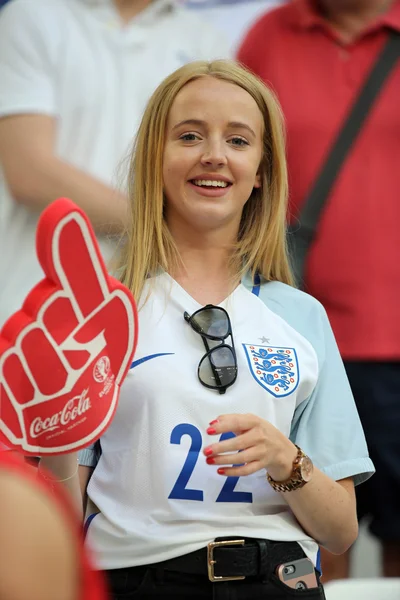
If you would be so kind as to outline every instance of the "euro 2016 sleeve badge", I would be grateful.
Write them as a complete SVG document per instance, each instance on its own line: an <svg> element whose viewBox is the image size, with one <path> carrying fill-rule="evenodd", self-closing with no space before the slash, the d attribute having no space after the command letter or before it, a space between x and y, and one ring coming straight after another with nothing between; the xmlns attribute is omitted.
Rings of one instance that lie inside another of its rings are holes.
<svg viewBox="0 0 400 600"><path fill-rule="evenodd" d="M284 397L292 394L298 385L299 379L299 371L297 355L294 348L288 348L243 344L251 373L255 381L275 397Z"/></svg>
<svg viewBox="0 0 400 600"><path fill-rule="evenodd" d="M96 441L111 423L118 403L120 388L132 361L138 337L138 321L136 305L129 290L108 274L89 221L85 213L71 201L64 198L55 201L42 213L37 230L37 255L44 272L44 278L28 295L22 307L4 325L0 332L0 443L29 455L58 454L75 451Z"/></svg>

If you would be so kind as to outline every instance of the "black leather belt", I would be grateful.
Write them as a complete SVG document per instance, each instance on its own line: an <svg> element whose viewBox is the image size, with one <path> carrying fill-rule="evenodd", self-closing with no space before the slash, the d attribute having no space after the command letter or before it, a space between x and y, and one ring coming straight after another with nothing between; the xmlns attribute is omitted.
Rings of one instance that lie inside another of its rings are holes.
<svg viewBox="0 0 400 600"><path fill-rule="evenodd" d="M238 538L218 538L213 542L209 543L207 547L185 555L159 563L148 565L152 568L189 574L207 575L211 582L244 579L248 577L267 576L271 574L279 564L304 557L305 554L297 542L276 542L268 540Z"/></svg>

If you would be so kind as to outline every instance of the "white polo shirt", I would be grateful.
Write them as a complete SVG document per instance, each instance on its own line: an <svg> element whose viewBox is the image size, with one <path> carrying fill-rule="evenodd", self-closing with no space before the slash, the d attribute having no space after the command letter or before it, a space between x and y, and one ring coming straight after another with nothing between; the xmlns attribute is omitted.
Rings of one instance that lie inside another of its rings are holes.
<svg viewBox="0 0 400 600"><path fill-rule="evenodd" d="M265 469L244 477L223 477L217 474L217 467L206 464L202 449L217 440L205 433L209 422L222 414L251 413L266 419L309 454L316 465L335 480L353 476L357 484L367 478L375 470L369 458L363 433L343 366L325 311L318 302L306 294L278 282L265 283L253 291L242 283L221 305L229 312L237 358L238 373L236 382L222 395L203 386L197 376L198 363L206 351L201 338L184 319L184 312L191 314L202 307L166 273L150 281L151 296L139 314L139 342L131 369L122 387L119 404L113 422L101 439L102 454L88 486L88 495L100 511L90 521L87 540L103 570L155 563L195 551L218 537L235 536L299 542L309 557L316 561L318 546L302 529L282 495L267 483ZM80 454L81 464L97 465L89 449Z"/></svg>
<svg viewBox="0 0 400 600"><path fill-rule="evenodd" d="M0 117L19 114L37 113L52 116L57 120L58 128L55 152L59 157L108 184L118 185L118 166L127 154L148 98L164 77L185 63L197 59L227 58L229 48L220 32L194 14L170 0L156 0L126 26L122 24L112 0L14 0L0 12ZM0 326L9 315L20 306L26 294L43 276L35 256L35 233L38 215L28 208L14 201L0 171ZM110 249L103 240L102 246L107 259Z"/></svg>
<svg viewBox="0 0 400 600"><path fill-rule="evenodd" d="M224 32L231 44L232 52L235 52L247 32L256 20L263 14L291 0L182 0L182 3L190 9L198 12L199 16L212 23Z"/></svg>

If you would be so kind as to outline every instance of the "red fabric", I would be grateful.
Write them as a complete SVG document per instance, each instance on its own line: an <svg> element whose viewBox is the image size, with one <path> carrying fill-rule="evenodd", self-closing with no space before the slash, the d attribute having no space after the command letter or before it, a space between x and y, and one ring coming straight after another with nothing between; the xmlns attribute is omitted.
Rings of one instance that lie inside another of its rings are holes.
<svg viewBox="0 0 400 600"><path fill-rule="evenodd" d="M83 535L81 526L75 515L73 508L65 491L59 484L50 487L50 484L43 479L37 477L35 469L24 464L23 460L11 455L9 452L0 452L0 470L5 470L14 473L19 477L25 480L38 490L44 492L53 502L56 506L60 514L69 522L70 530L76 532L76 550L78 555L81 568L80 578L81 582L80 592L77 600L106 600L109 598L104 580L101 572L94 569L91 559L88 555L83 543Z"/></svg>
<svg viewBox="0 0 400 600"><path fill-rule="evenodd" d="M326 308L343 357L347 359L400 360L400 322L397 305L400 297L399 239L400 217L400 166L400 62L388 80L338 178L319 226L319 232L308 261L306 277L307 291L319 299ZM239 50L237 58L276 90L285 115L287 132L291 219L295 219L352 104L387 38L388 27L400 30L400 0L395 1L391 9L377 20L351 45L343 45L334 31L318 13L312 0L294 0L288 4L261 17L251 29Z"/></svg>
<svg viewBox="0 0 400 600"><path fill-rule="evenodd" d="M117 405L120 387L130 367L137 342L138 320L136 306L130 291L107 273L93 230L85 213L70 200L63 198L52 203L41 215L37 232L37 255L44 272L45 277L28 295L21 309L5 323L0 333L0 395L1 401L0 440L31 455L58 454L86 447L100 437L112 421Z"/></svg>

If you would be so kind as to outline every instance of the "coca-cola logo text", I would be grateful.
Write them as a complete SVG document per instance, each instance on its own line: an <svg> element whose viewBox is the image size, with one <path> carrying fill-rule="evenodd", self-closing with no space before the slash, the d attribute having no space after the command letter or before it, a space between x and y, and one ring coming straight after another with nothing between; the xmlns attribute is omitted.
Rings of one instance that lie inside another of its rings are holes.
<svg viewBox="0 0 400 600"><path fill-rule="evenodd" d="M85 389L81 395L74 397L67 401L62 410L48 417L43 418L39 416L33 420L30 426L30 436L33 438L37 438L43 434L66 426L71 422L75 421L79 417L89 410L91 406L90 398L88 396L88 389Z"/></svg>

